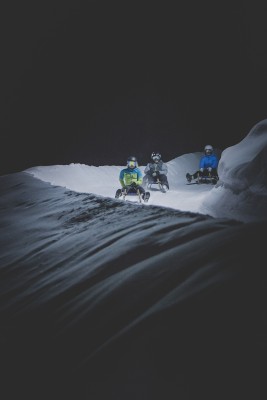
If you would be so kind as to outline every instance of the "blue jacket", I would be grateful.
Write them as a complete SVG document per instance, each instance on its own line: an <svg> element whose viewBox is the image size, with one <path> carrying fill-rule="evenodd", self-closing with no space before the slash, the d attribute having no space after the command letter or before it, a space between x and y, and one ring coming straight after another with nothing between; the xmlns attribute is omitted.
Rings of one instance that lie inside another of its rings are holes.
<svg viewBox="0 0 267 400"><path fill-rule="evenodd" d="M205 155L201 157L200 161L199 168L203 168L203 169L211 167L216 169L218 166L218 159L216 155L212 154L210 155Z"/></svg>

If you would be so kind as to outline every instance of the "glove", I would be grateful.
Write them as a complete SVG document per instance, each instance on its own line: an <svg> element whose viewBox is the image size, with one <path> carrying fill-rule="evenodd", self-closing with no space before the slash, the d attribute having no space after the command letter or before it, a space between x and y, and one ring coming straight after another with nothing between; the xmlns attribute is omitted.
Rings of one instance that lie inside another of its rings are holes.
<svg viewBox="0 0 267 400"><path fill-rule="evenodd" d="M132 184L130 186L135 188L137 186L136 182L132 182Z"/></svg>
<svg viewBox="0 0 267 400"><path fill-rule="evenodd" d="M159 173L160 172L157 171L153 172L152 176L156 177L157 175L158 177Z"/></svg>
<svg viewBox="0 0 267 400"><path fill-rule="evenodd" d="M209 166L208 171L211 172L212 170L211 166L210 168Z"/></svg>
<svg viewBox="0 0 267 400"><path fill-rule="evenodd" d="M200 168L200 172L203 173L204 169L202 168Z"/></svg>

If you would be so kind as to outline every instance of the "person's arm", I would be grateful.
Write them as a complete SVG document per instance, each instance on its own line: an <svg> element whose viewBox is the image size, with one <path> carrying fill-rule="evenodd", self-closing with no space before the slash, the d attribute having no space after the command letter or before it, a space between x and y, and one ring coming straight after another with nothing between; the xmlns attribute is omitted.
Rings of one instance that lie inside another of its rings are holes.
<svg viewBox="0 0 267 400"><path fill-rule="evenodd" d="M120 181L122 187L124 188L125 187L124 178L124 171L123 169L120 173L119 177L119 181Z"/></svg>
<svg viewBox="0 0 267 400"><path fill-rule="evenodd" d="M141 171L138 169L137 174L137 180L136 184L138 185L142 185L143 179Z"/></svg>
<svg viewBox="0 0 267 400"><path fill-rule="evenodd" d="M168 168L166 164L164 163L162 163L161 170L159 171L161 175L162 174L167 175L168 171Z"/></svg>
<svg viewBox="0 0 267 400"><path fill-rule="evenodd" d="M146 164L148 165L145 167L144 173L147 174L150 172L150 164Z"/></svg>
<svg viewBox="0 0 267 400"><path fill-rule="evenodd" d="M214 154L212 161L212 168L216 169L218 166L218 160L216 156Z"/></svg>
<svg viewBox="0 0 267 400"><path fill-rule="evenodd" d="M200 171L202 168L202 171L205 167L205 156L202 156L200 160L199 167Z"/></svg>

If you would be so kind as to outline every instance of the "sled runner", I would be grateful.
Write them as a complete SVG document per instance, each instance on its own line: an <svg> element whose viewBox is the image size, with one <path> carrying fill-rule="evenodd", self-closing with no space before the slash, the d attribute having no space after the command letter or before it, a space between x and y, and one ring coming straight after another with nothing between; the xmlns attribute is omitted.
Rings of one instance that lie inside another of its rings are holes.
<svg viewBox="0 0 267 400"><path fill-rule="evenodd" d="M187 172L186 177L188 182L190 182L187 184L202 184L204 183L211 184L215 185L219 179L218 176L213 176L209 174L210 175L202 175L198 174L196 178L191 175L188 173ZM191 181L194 180L194 182Z"/></svg>
<svg viewBox="0 0 267 400"><path fill-rule="evenodd" d="M157 181L148 183L147 186L147 188L151 190L155 190L159 189L162 193L167 193L165 192L169 189L167 185L162 183L161 182L158 178ZM154 185L154 189L153 187Z"/></svg>
<svg viewBox="0 0 267 400"><path fill-rule="evenodd" d="M197 182L197 183L201 183L216 184L218 180L218 177L210 175L210 174L206 176L200 176L198 173Z"/></svg>
<svg viewBox="0 0 267 400"><path fill-rule="evenodd" d="M148 201L150 197L150 193L148 192L146 192L142 194L140 193L139 189L136 190L132 188L131 187L128 191L124 189L119 189L116 191L115 198L119 198L122 197L122 200L126 200L127 195L128 196L133 197L131 196L136 196L138 197L138 201L139 203L146 202Z"/></svg>

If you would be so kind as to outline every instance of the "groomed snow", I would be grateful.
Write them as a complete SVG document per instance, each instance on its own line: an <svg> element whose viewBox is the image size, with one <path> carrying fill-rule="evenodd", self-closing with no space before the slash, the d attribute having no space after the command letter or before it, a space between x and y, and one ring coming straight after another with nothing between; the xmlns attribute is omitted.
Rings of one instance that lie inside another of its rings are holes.
<svg viewBox="0 0 267 400"><path fill-rule="evenodd" d="M166 194L156 191L151 191L151 196L148 205L158 205L184 211L198 212L217 217L222 217L240 220L245 222L265 219L267 214L267 119L257 124L241 142L223 151L219 163L218 171L220 179L216 186L205 184L188 184L185 178L187 172L194 173L197 169L202 152L186 154L169 161L165 161L168 167L168 177L170 189ZM31 168L25 171L39 179L57 186L61 186L82 193L92 193L106 197L114 198L115 192L120 185L118 179L119 171L126 166L93 166L81 164L42 166ZM145 166L140 166L143 173Z"/></svg>

